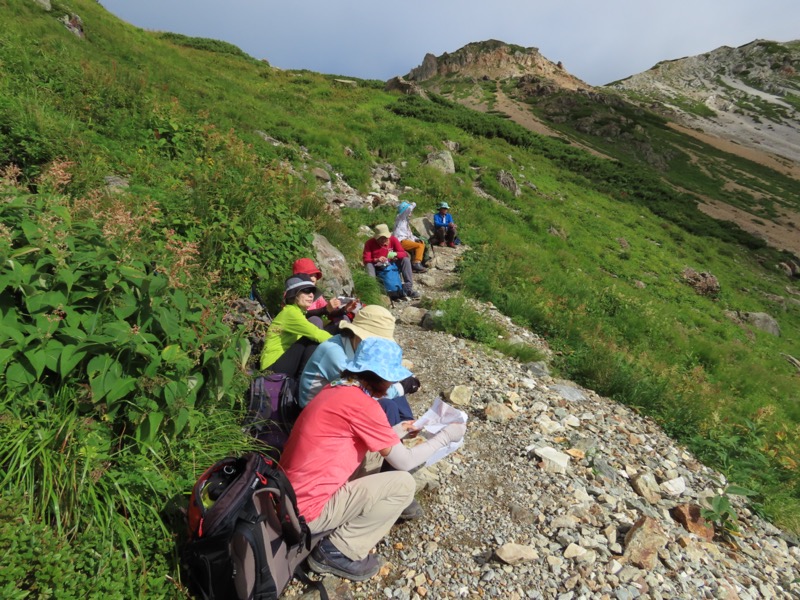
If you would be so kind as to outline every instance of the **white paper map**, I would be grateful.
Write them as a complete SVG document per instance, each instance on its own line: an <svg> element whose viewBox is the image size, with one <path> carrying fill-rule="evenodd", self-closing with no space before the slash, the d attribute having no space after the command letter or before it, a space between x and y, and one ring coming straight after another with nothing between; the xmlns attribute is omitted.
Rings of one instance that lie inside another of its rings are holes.
<svg viewBox="0 0 800 600"><path fill-rule="evenodd" d="M414 424L414 428L422 430L421 434L427 438L431 437L440 431L449 424L454 423L461 423L466 424L468 416L465 412L459 410L444 402L441 398L437 398L430 409L417 420ZM459 449L463 444L464 438L450 443L449 445L437 451L426 461L425 466L429 466L437 462L443 458Z"/></svg>

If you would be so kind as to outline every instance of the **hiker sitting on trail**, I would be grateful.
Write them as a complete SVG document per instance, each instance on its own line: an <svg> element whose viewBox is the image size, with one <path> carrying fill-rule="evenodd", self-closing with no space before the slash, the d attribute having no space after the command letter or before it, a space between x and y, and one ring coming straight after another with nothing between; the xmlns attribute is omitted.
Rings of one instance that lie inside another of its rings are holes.
<svg viewBox="0 0 800 600"><path fill-rule="evenodd" d="M433 215L434 225L434 230L433 243L443 246L455 247L456 227L452 216L449 212L450 208L448 202L440 202L437 206L437 213Z"/></svg>
<svg viewBox="0 0 800 600"><path fill-rule="evenodd" d="M421 273L428 271L422 264L424 258L425 244L413 234L411 228L409 220L416 204L403 201L399 204L394 226L393 235L399 240L401 245L408 253L412 255L412 271Z"/></svg>
<svg viewBox="0 0 800 600"><path fill-rule="evenodd" d="M395 263L402 275L404 281L403 288L405 295L411 298L419 298L421 294L413 289L413 282L411 261L409 256L396 237L392 236L387 224L380 224L375 227L376 235L366 241L363 252L363 262L367 272L371 277L376 277L376 270L386 266L391 263Z"/></svg>
<svg viewBox="0 0 800 600"><path fill-rule="evenodd" d="M333 334L338 330L341 322L350 320L347 314L354 311L358 302L354 299L344 305L339 298L332 298L327 302L321 294L314 301L306 312L306 316L311 323ZM303 274L308 275L315 286L323 277L322 272L310 258L302 258L295 261L293 265L293 274ZM327 318L329 322L325 327L323 323L323 317Z"/></svg>
<svg viewBox="0 0 800 600"><path fill-rule="evenodd" d="M361 342L372 337L378 337L394 341L395 317L386 309L377 305L368 305L361 309L352 322L342 323L338 334L318 346L307 362L300 377L299 386L299 404L304 407L329 383L339 377L348 361L352 360L356 350ZM389 424L393 426L401 422L414 419L413 413L405 395L418 391L420 383L417 378L410 376L401 382L395 383L390 387L385 396L378 400L386 415Z"/></svg>
<svg viewBox="0 0 800 600"><path fill-rule="evenodd" d="M316 395L301 413L293 428L281 459L281 465L295 491L299 512L304 515L312 533L332 531L315 549L307 560L310 568L318 573L329 573L356 581L365 581L378 573L381 563L376 554L369 553L387 533L406 507L413 502L416 484L408 471L422 464L439 449L463 438L467 426L463 424L450 424L429 440L410 449L403 445L399 435L416 434L410 421L391 427L376 400L383 397L391 385L412 375L401 363L402 351L394 341L375 336L362 341L340 377ZM397 471L375 472L384 458ZM351 479L358 470L359 478Z"/></svg>
<svg viewBox="0 0 800 600"><path fill-rule="evenodd" d="M297 274L286 279L284 297L285 305L271 323L266 334L264 347L260 360L260 370L269 370L274 373L284 373L292 377L297 378L306 362L318 344L330 338L331 334L319 328L307 320L305 312L317 297L318 291L307 274Z"/></svg>

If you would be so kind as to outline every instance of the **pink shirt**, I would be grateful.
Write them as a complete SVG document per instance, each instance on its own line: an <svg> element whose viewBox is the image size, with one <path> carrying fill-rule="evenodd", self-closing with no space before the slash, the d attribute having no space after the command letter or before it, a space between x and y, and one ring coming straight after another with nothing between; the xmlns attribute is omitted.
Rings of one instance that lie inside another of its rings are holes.
<svg viewBox="0 0 800 600"><path fill-rule="evenodd" d="M400 440L389 424L381 406L357 386L339 385L334 387L328 385L314 397L302 412L294 426L281 458L280 462L295 491L299 511L309 523L319 517L326 503L348 480L362 462L368 450L374 452L399 444Z"/></svg>

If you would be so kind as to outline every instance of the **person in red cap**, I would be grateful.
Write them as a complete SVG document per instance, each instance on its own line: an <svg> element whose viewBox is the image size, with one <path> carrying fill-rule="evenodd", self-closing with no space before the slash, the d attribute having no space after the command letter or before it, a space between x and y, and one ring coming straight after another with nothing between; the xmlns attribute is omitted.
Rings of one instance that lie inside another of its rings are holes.
<svg viewBox="0 0 800 600"><path fill-rule="evenodd" d="M332 298L327 302L321 294L310 306L306 313L308 320L322 329L323 328L331 333L338 331L339 323L343 321L350 322L347 313L353 312L357 306L357 301L353 299L344 305L339 298ZM300 258L293 263L293 275L304 274L309 276L314 285L323 278L322 272L311 258ZM324 327L322 317L327 317L329 324Z"/></svg>

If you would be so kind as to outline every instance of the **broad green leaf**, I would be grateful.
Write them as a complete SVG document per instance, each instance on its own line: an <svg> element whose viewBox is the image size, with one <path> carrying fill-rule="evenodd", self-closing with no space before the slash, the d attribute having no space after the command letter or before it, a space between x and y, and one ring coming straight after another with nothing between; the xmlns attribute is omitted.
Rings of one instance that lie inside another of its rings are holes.
<svg viewBox="0 0 800 600"><path fill-rule="evenodd" d="M0 366L3 366L16 354L17 350L8 348L0 348ZM2 372L2 367L0 367L0 372Z"/></svg>
<svg viewBox="0 0 800 600"><path fill-rule="evenodd" d="M135 389L137 379L130 377L127 377L116 380L116 383L108 383L108 391L106 397L106 402L110 404L114 403L126 396Z"/></svg>
<svg viewBox="0 0 800 600"><path fill-rule="evenodd" d="M66 345L63 349L59 358L59 364L58 371L62 379L66 378L72 371L83 359L87 353L78 349L76 346Z"/></svg>
<svg viewBox="0 0 800 600"><path fill-rule="evenodd" d="M184 407L179 410L177 415L173 418L174 434L175 436L179 435L184 429L188 423L190 416L190 410Z"/></svg>
<svg viewBox="0 0 800 600"><path fill-rule="evenodd" d="M50 312L54 309L63 309L67 304L67 298L62 292L54 291L49 291L29 296L24 300L29 313Z"/></svg>
<svg viewBox="0 0 800 600"><path fill-rule="evenodd" d="M140 443L149 444L155 440L160 426L164 419L164 414L160 412L151 412L146 415L144 419L137 428L135 436Z"/></svg>
<svg viewBox="0 0 800 600"><path fill-rule="evenodd" d="M26 387L35 382L35 377L33 371L28 369L24 366L22 361L17 361L8 366L5 376L8 387L13 390L18 390Z"/></svg>
<svg viewBox="0 0 800 600"><path fill-rule="evenodd" d="M181 333L181 325L175 313L167 308L161 307L156 312L157 323L169 338L173 339Z"/></svg>
<svg viewBox="0 0 800 600"><path fill-rule="evenodd" d="M128 293L123 295L118 301L118 303L114 308L114 314L119 319L126 319L135 313L139 308L139 303L133 294Z"/></svg>
<svg viewBox="0 0 800 600"><path fill-rule="evenodd" d="M10 339L15 342L18 346L22 347L25 342L25 336L19 327L8 326L3 324L4 325L0 325L0 339Z"/></svg>
<svg viewBox="0 0 800 600"><path fill-rule="evenodd" d="M169 363L178 361L186 355L178 344L172 344L174 345L169 345L163 348L161 352L161 359Z"/></svg>
<svg viewBox="0 0 800 600"><path fill-rule="evenodd" d="M128 343L131 338L131 327L126 321L117 321L108 323L103 326L102 333L111 337L116 345L120 345Z"/></svg>
<svg viewBox="0 0 800 600"><path fill-rule="evenodd" d="M46 365L47 357L45 350L40 345L35 348L26 350L23 354L34 370L35 378L38 379L42 374Z"/></svg>
<svg viewBox="0 0 800 600"><path fill-rule="evenodd" d="M59 372L58 366L59 358L63 353L64 347L62 343L56 339L51 339L47 341L44 349L46 357L45 364L46 368L55 373Z"/></svg>
<svg viewBox="0 0 800 600"><path fill-rule="evenodd" d="M178 381L172 381L163 387L163 396L167 407L172 407L176 401L184 399L187 393L187 387L185 383Z"/></svg>

